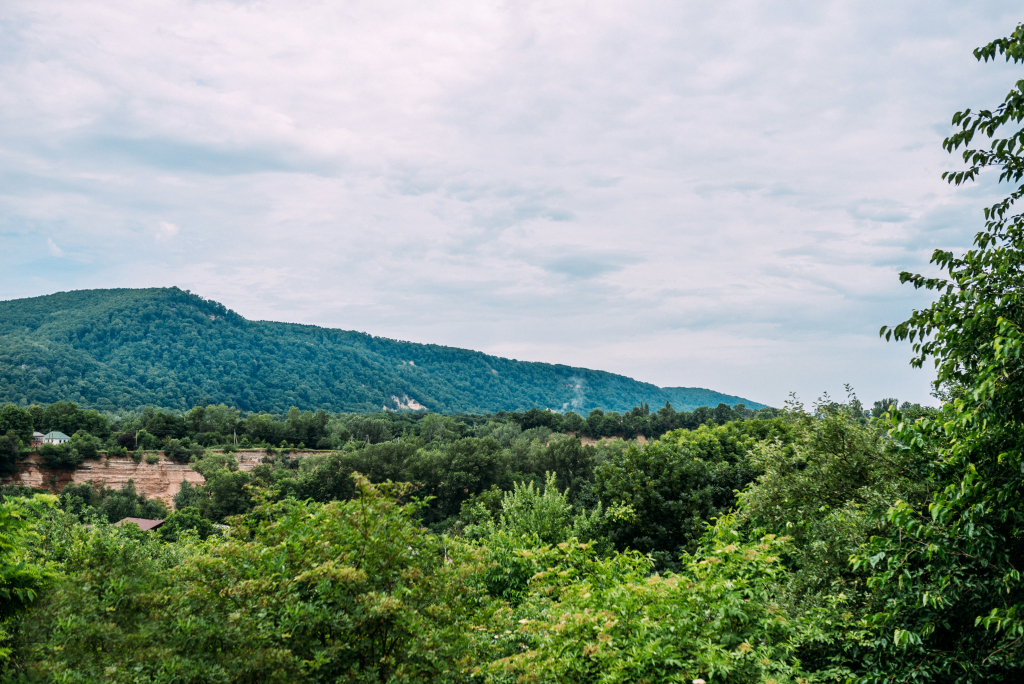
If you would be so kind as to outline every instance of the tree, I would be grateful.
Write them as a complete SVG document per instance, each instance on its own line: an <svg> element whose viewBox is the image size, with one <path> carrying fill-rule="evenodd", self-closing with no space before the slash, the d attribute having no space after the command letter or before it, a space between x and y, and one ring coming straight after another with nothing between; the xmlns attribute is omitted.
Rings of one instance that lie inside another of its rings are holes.
<svg viewBox="0 0 1024 684"><path fill-rule="evenodd" d="M652 563L635 551L600 559L585 545L570 542L532 552L540 558L522 612L530 617L519 620L509 655L490 664L489 670L499 676L518 675L517 681L625 684L639 682L711 682L732 683L809 681L797 656L799 647L824 636L818 616L800 620L779 602L775 589L784 571L779 557L786 551L785 541L772 535L756 540L743 539L730 516L708 531L696 556L684 558L681 575L651 575Z"/></svg>
<svg viewBox="0 0 1024 684"><path fill-rule="evenodd" d="M523 431L537 427L546 427L554 430L559 419L559 415L547 410L540 410L536 408L532 408L521 415L520 424Z"/></svg>
<svg viewBox="0 0 1024 684"><path fill-rule="evenodd" d="M739 495L740 520L766 532L791 537L795 552L789 560L791 589L799 592L801 601L816 593L850 593L863 586L864 572L854 574L846 560L877 531L878 518L897 498L922 497L925 491L906 453L897 449L880 426L859 423L856 406L833 404L816 408L813 414L791 412L794 428L792 445L786 446L775 440L760 442L750 452L750 462L761 474Z"/></svg>
<svg viewBox="0 0 1024 684"><path fill-rule="evenodd" d="M83 430L103 439L109 435L109 425L106 418L94 410L80 410L76 403L65 401L58 401L47 406L43 413L41 426L36 424L35 428L41 432L58 431L71 435L78 431Z"/></svg>
<svg viewBox="0 0 1024 684"><path fill-rule="evenodd" d="M18 462L20 441L14 432L9 432L4 435L0 435L0 473L5 475L16 471Z"/></svg>
<svg viewBox="0 0 1024 684"><path fill-rule="evenodd" d="M32 437L33 429L32 417L28 410L17 407L11 404L6 404L0 411L0 435L11 432L24 443L28 444Z"/></svg>
<svg viewBox="0 0 1024 684"><path fill-rule="evenodd" d="M201 446L192 444L188 437L181 440L170 439L164 447L164 454L170 459L180 463L188 463L193 457L198 458L203 455L204 450Z"/></svg>
<svg viewBox="0 0 1024 684"><path fill-rule="evenodd" d="M578 438L574 437L569 439L562 439L549 445L545 450L542 457L542 467L547 471L552 471L557 478L557 487L567 491L569 500L575 502L581 493L593 480L596 448L589 446L583 446Z"/></svg>
<svg viewBox="0 0 1024 684"><path fill-rule="evenodd" d="M438 523L458 514L464 500L489 488L493 484L503 484L505 460L501 447L493 438L465 438L435 450L421 450L406 464L406 479L422 486L418 494L435 497L430 507L423 512L428 523Z"/></svg>
<svg viewBox="0 0 1024 684"><path fill-rule="evenodd" d="M741 489L758 474L747 458L747 451L758 441L775 437L786 443L791 441L791 426L779 419L732 422L720 427L704 425L694 431L680 430L668 433L659 440L643 446L632 445L617 457L613 456L595 469L594 493L605 509L629 506L636 516L629 520L624 520L611 531L611 538L620 550L631 549L652 555L660 569L677 568L680 555L692 548L702 536L704 527L713 517L726 513L735 503L735 491Z"/></svg>
<svg viewBox="0 0 1024 684"><path fill-rule="evenodd" d="M32 521L34 508L36 513L45 507L53 506L57 500L53 495L35 495L32 499L4 498L0 503L0 619L6 619L24 610L36 601L43 584L54 575L42 565L33 561L29 553L29 543L36 535ZM9 657L10 649L0 648L0 663ZM0 637L8 636L0 624Z"/></svg>
<svg viewBox="0 0 1024 684"><path fill-rule="evenodd" d="M130 451L135 450L137 443L135 436L129 433L121 433L116 439L116 444Z"/></svg>
<svg viewBox="0 0 1024 684"><path fill-rule="evenodd" d="M99 456L99 451L103 446L100 439L82 430L71 436L71 445L83 459L97 459Z"/></svg>
<svg viewBox="0 0 1024 684"><path fill-rule="evenodd" d="M169 515L158 529L160 536L166 541L172 542L177 540L185 530L192 530L202 539L206 539L213 531L213 523L206 519L198 509L186 507L175 511Z"/></svg>
<svg viewBox="0 0 1024 684"><path fill-rule="evenodd" d="M355 500L323 504L285 499L276 503L261 500L251 515L234 519L229 535L213 544L164 543L158 535L102 525L77 530L67 574L27 627L25 662L41 681L103 682L270 682L274 683L465 682L474 637L486 619L487 600L474 576L479 566L471 551L428 533L417 522L417 504L401 505L407 491L399 485L375 487L360 477Z"/></svg>
<svg viewBox="0 0 1024 684"><path fill-rule="evenodd" d="M1024 510L1019 503L1024 484L1024 218L1014 207L1024 193L1024 132L1018 126L1024 118L1024 82L1019 80L997 108L956 112L951 121L958 130L942 143L950 153L960 150L967 169L942 174L955 186L976 180L987 168L998 172L999 180L1016 186L1006 198L984 210L984 227L975 235L974 246L959 258L949 251L935 250L931 261L946 273L940 278L903 272L900 281L937 293L936 301L904 322L881 330L886 339L909 340L914 349L913 365L919 367L932 358L937 371L936 389L948 384L964 388L962 395L944 404L941 419L925 417L908 424L897 410L891 420L893 437L927 464L925 475L934 492L928 500L899 502L888 511L891 530L857 558L857 567L874 569L873 585L886 598L887 608L876 617L877 641L868 664L868 681L1019 681L1024 675L1024 586L1019 572L1024 564ZM1009 37L998 39L973 52L980 62L1001 57L1016 64L1024 63L1024 26L1020 24ZM977 139L988 143L973 147Z"/></svg>
<svg viewBox="0 0 1024 684"><path fill-rule="evenodd" d="M61 470L73 470L84 460L82 455L78 451L71 443L55 444L46 443L40 447L39 453L44 463L50 468Z"/></svg>

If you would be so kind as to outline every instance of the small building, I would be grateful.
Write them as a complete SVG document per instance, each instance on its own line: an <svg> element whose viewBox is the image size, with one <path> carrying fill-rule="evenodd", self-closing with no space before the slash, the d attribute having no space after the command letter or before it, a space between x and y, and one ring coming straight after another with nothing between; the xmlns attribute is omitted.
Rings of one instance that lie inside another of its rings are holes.
<svg viewBox="0 0 1024 684"><path fill-rule="evenodd" d="M43 436L43 438L45 443L54 444L62 444L70 441L70 437L63 433L58 431L52 431Z"/></svg>
<svg viewBox="0 0 1024 684"><path fill-rule="evenodd" d="M155 529L161 526L165 522L161 520L144 519L131 517L127 517L114 524L114 526L120 526L126 523L135 523L141 530L146 531Z"/></svg>
<svg viewBox="0 0 1024 684"><path fill-rule="evenodd" d="M34 431L29 445L31 447L36 448L40 446L44 443L45 439L45 435L37 431Z"/></svg>

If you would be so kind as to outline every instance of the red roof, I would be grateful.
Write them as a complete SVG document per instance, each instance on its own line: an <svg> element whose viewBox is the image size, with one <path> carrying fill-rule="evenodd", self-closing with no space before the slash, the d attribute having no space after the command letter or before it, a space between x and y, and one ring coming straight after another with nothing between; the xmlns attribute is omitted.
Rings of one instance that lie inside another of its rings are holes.
<svg viewBox="0 0 1024 684"><path fill-rule="evenodd" d="M120 526L125 523L134 523L143 531L155 529L156 528L163 524L164 520L156 520L127 517L114 524L114 526Z"/></svg>

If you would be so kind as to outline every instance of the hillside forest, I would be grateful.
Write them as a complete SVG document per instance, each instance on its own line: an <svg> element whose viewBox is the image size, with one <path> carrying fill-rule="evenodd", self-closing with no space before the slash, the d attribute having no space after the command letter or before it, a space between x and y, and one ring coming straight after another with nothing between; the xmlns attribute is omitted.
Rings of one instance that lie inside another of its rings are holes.
<svg viewBox="0 0 1024 684"><path fill-rule="evenodd" d="M532 407L589 414L594 408L622 412L645 403L657 407L669 402L678 410L739 403L758 410L764 404L703 388L660 387L608 372L551 364L519 361L451 347L405 342L353 331L247 319L217 303L176 288L82 290L0 302L0 400L24 406L70 400L83 407L115 412L153 406L182 411L198 404L223 403L246 411L280 413L295 405L304 409L371 413L384 410L422 410L440 413L490 413L527 410Z"/></svg>
<svg viewBox="0 0 1024 684"><path fill-rule="evenodd" d="M978 684L1024 682L1024 510L1020 505L1024 484L1024 217L1013 209L1024 192L1024 84L1022 80L995 108L957 112L945 148L960 154L967 168L944 175L953 186L968 183L990 169L1015 188L984 213L984 224L964 255L936 249L931 259L941 278L903 272L900 280L935 295L931 305L880 331L882 338L910 343L913 365L935 364L937 409L882 400L868 411L853 395L763 411L725 405L701 413L635 404L627 414L564 415L539 408L512 414L267 412L202 403L182 414L152 409L115 416L57 401L4 406L6 462L18 466L25 432L67 416L76 442L39 454L56 470L121 449L141 459L156 445L204 474L205 484L183 488L170 514L132 490L75 485L53 494L6 487L0 506L0 670L3 681L80 683L333 682L807 684L814 682ZM1024 25L974 52L978 60L1024 61ZM238 470L236 441L262 445L263 461L249 472ZM154 532L110 522L128 516L168 515ZM627 421L650 425L649 441L637 439ZM325 450L299 457L294 447L315 442ZM617 436L586 445L584 432Z"/></svg>

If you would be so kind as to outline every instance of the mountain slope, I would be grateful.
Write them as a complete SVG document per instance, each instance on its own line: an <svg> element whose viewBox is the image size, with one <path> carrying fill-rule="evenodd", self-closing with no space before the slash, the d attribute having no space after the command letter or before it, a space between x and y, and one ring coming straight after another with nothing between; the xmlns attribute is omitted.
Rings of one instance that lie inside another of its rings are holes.
<svg viewBox="0 0 1024 684"><path fill-rule="evenodd" d="M457 348L397 341L356 332L277 322L250 321L218 304L176 288L73 291L32 298L0 302L0 402L51 402L65 399L100 409L132 408L147 405L184 409L205 401L230 404L249 411L283 411L292 406L354 412L420 406L438 412L492 412L537 407L586 413L595 408L624 411L643 402L657 408L669 400L678 411L708 405L744 403L754 409L764 405L701 388L662 388L610 373L560 365L515 361Z"/></svg>

